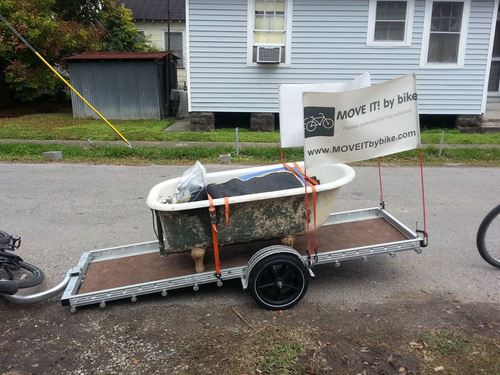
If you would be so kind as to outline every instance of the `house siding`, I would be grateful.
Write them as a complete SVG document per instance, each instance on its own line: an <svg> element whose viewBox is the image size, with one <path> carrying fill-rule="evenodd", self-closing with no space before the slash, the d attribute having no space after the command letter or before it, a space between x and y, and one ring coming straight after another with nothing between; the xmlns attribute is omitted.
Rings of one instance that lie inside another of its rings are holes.
<svg viewBox="0 0 500 375"><path fill-rule="evenodd" d="M412 43L410 47L367 46L368 10L369 0L294 0L293 5L291 62L289 66L281 65L277 66L247 65L247 0L188 0L189 72L189 83L191 111L234 112L279 112L278 85L282 83L308 83L349 80L366 70L371 73L374 84L402 75L415 72L417 76L417 88L419 96L419 111L423 114L480 114L483 96L494 5L494 0L472 0L469 22L464 67L453 69L420 68L421 45L424 25L425 1L415 0Z"/></svg>

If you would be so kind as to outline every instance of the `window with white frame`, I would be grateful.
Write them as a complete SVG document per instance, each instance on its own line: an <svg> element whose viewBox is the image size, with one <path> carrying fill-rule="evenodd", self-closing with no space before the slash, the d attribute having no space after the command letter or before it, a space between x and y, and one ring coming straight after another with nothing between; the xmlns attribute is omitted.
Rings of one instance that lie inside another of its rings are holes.
<svg viewBox="0 0 500 375"><path fill-rule="evenodd" d="M286 34L285 15L286 5L285 0L255 0L255 7L254 39L256 44L285 45L285 32Z"/></svg>
<svg viewBox="0 0 500 375"><path fill-rule="evenodd" d="M272 54L282 63L286 63L286 49L288 37L287 33L289 32L287 29L289 24L288 20L291 0L249 0L249 40L251 51L251 63L259 62L259 57L263 53L267 53L269 58Z"/></svg>
<svg viewBox="0 0 500 375"><path fill-rule="evenodd" d="M426 14L424 24L424 32L422 50L421 65L426 66L463 66L465 54L465 49L467 33L467 27L470 8L470 0L460 1L453 0L443 1L438 1L432 0L426 3Z"/></svg>
<svg viewBox="0 0 500 375"><path fill-rule="evenodd" d="M413 23L413 18L414 0L386 0L382 1L378 0L370 0L369 11L369 21L367 39L367 45L411 45L411 38Z"/></svg>

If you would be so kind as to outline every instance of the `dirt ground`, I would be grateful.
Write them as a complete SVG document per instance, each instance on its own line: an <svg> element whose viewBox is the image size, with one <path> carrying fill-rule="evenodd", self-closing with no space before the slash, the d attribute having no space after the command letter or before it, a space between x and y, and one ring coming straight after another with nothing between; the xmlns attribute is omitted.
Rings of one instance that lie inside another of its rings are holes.
<svg viewBox="0 0 500 375"><path fill-rule="evenodd" d="M55 301L27 307L13 306L1 301L0 374L166 374L379 374L500 374L500 307L495 304L462 304L451 295L431 295L425 292L417 295L401 295L384 304L362 305L352 310L334 306L304 301L291 310L274 312L263 310L256 306L249 296L241 295L241 304L213 305L201 298L190 305L176 304L174 296L194 292L185 290L171 293L166 299L157 296L143 297L139 303L115 302L102 309L96 306L81 309L73 315ZM215 288L207 287L209 293L218 293ZM234 283L228 288L239 288Z"/></svg>

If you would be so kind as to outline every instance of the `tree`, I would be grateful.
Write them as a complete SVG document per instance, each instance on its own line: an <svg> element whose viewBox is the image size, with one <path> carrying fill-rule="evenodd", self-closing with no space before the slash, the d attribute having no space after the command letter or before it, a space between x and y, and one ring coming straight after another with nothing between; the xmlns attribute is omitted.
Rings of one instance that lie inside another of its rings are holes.
<svg viewBox="0 0 500 375"><path fill-rule="evenodd" d="M112 0L0 0L0 12L33 46L41 54L51 63L63 71L65 58L84 51L141 51L149 49L144 36L138 33L133 25L131 12ZM32 101L42 96L57 97L63 90L63 85L38 59L6 26L0 23L0 69L5 75L5 80L13 97L20 101Z"/></svg>
<svg viewBox="0 0 500 375"><path fill-rule="evenodd" d="M55 0L55 12L60 15L61 19L76 21L83 24L97 24L99 21L99 13L102 8L102 0Z"/></svg>

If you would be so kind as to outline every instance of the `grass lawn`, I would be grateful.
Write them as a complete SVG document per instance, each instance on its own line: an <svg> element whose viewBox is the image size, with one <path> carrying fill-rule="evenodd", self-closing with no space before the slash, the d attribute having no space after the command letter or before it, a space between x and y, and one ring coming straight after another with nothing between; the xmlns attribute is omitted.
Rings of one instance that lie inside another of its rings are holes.
<svg viewBox="0 0 500 375"><path fill-rule="evenodd" d="M259 147L243 147L239 157L234 157L234 147L191 147L171 148L149 147L136 147L132 149L125 147L91 147L83 148L75 146L61 145L17 144L0 144L0 161L33 162L42 162L41 152L55 150L62 150L65 162L78 162L112 164L140 165L149 164L176 164L183 163L190 164L196 160L206 163L217 163L221 154L231 153L233 157L233 163L250 164L254 163L263 164L279 163L280 152L278 147L263 148ZM425 164L430 165L438 165L460 163L469 165L500 166L500 148L475 149L443 149L440 157L437 147L427 147L424 152ZM404 165L418 165L418 150L413 150L381 158L382 163ZM285 161L295 161L303 159L303 151L300 147L285 150ZM375 160L361 164L373 164Z"/></svg>
<svg viewBox="0 0 500 375"><path fill-rule="evenodd" d="M72 114L37 114L11 118L0 118L0 139L62 140L117 140L118 136L101 120L81 119L73 119ZM235 129L221 129L211 132L164 132L164 130L174 122L170 119L164 120L146 120L110 121L129 141L195 141L218 142L235 142ZM239 136L241 142L261 142L268 143L279 142L279 132L253 132L246 129L240 129Z"/></svg>
<svg viewBox="0 0 500 375"><path fill-rule="evenodd" d="M443 143L448 144L500 144L500 133L485 133L481 134L477 133L469 134L462 133L457 129L429 129L423 131L421 134L421 139L423 144L440 144L443 132L444 132Z"/></svg>
<svg viewBox="0 0 500 375"><path fill-rule="evenodd" d="M112 130L100 120L73 119L71 114L43 114L29 115L13 118L0 118L0 139L62 140L114 140L118 139ZM164 120L114 121L112 123L131 141L194 141L217 142L235 142L235 129L221 129L211 132L164 132L163 130L172 124L172 119ZM500 133L486 134L463 134L454 129L444 129L444 143L451 144L500 144ZM253 132L246 129L240 129L239 136L241 142L279 143L279 132ZM423 131L421 137L423 144L440 144L442 129L432 129Z"/></svg>

